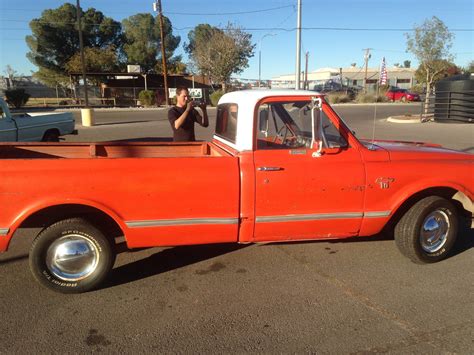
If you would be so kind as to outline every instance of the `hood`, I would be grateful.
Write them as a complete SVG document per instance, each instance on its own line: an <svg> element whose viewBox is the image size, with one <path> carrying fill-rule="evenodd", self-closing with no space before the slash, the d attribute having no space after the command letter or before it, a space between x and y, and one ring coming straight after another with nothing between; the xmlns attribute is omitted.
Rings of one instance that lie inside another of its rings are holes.
<svg viewBox="0 0 474 355"><path fill-rule="evenodd" d="M423 142L395 141L383 140L377 140L372 144L387 151L390 156L390 160L416 160L421 159L425 160L429 159L438 160L467 160L474 163L474 155L467 153L445 148L438 144L427 143ZM368 140L362 140L362 144L367 147L371 146L372 142Z"/></svg>

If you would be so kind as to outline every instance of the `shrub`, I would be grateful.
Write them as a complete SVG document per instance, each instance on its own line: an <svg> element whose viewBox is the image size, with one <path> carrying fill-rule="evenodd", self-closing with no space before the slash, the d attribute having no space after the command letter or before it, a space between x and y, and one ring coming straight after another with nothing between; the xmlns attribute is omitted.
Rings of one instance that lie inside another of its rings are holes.
<svg viewBox="0 0 474 355"><path fill-rule="evenodd" d="M25 105L30 97L30 94L26 93L24 89L10 89L12 90L7 90L5 91L6 101L8 104L13 106L16 108L20 108Z"/></svg>
<svg viewBox="0 0 474 355"><path fill-rule="evenodd" d="M366 103L385 102L389 100L384 96L385 95L379 94L378 96L374 94L364 93L359 93L356 98L356 102L361 103Z"/></svg>
<svg viewBox="0 0 474 355"><path fill-rule="evenodd" d="M333 104L342 103L346 103L351 101L351 99L348 94L342 93L331 93L326 96L330 103Z"/></svg>
<svg viewBox="0 0 474 355"><path fill-rule="evenodd" d="M225 93L221 90L217 90L210 95L210 100L213 107L217 106L219 100L224 94Z"/></svg>
<svg viewBox="0 0 474 355"><path fill-rule="evenodd" d="M422 94L424 93L424 88L422 84L417 84L411 87L410 91L415 93Z"/></svg>
<svg viewBox="0 0 474 355"><path fill-rule="evenodd" d="M145 106L150 106L155 104L155 92L150 90L143 90L141 91L140 91L138 96L141 103Z"/></svg>

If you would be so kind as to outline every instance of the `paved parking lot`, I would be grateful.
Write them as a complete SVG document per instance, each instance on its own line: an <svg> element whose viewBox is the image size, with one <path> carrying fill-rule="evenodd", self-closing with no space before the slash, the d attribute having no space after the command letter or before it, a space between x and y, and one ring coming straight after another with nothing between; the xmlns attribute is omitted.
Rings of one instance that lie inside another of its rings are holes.
<svg viewBox="0 0 474 355"><path fill-rule="evenodd" d="M120 254L110 278L103 289L80 295L63 295L50 292L37 284L29 272L27 254L31 239L37 231L28 229L16 237L10 252L0 256L0 315L0 353L81 353L85 352L128 353L239 353L243 352L276 353L421 353L425 354L472 353L474 348L474 270L472 262L474 255L474 229L464 228L453 256L441 263L417 266L401 256L390 236L333 241L255 245L215 245L144 249ZM80 127L80 136L68 137L66 141L99 141L129 139L168 139L170 134L165 110L136 112L96 113L98 127ZM377 107L375 138L383 139L427 140L456 149L474 152L474 125L446 124L395 124L386 122L386 116L419 109L411 105ZM336 106L360 138L373 135L373 107ZM197 131L200 139L210 138L211 129Z"/></svg>

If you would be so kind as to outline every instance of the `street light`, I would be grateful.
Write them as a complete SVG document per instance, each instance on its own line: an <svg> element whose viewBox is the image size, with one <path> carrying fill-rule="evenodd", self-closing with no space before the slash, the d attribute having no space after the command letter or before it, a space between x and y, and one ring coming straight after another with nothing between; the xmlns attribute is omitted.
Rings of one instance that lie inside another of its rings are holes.
<svg viewBox="0 0 474 355"><path fill-rule="evenodd" d="M264 38L267 37L273 36L277 35L275 34L268 33L263 36L262 37L259 42L259 72L258 83L258 87L262 86L261 85L261 44Z"/></svg>

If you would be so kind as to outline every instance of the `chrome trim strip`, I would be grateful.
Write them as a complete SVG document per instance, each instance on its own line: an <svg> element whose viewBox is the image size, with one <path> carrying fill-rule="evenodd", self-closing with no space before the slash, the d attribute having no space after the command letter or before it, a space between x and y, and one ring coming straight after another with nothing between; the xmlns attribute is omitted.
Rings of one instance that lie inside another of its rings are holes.
<svg viewBox="0 0 474 355"><path fill-rule="evenodd" d="M374 211L372 212L366 212L364 213L364 217L371 218L386 217L390 215L391 213L391 211Z"/></svg>
<svg viewBox="0 0 474 355"><path fill-rule="evenodd" d="M0 130L0 134L2 132L7 132L16 131L16 128L11 128L13 129L6 129Z"/></svg>
<svg viewBox="0 0 474 355"><path fill-rule="evenodd" d="M58 124L58 125L61 124L70 123L74 121L57 121L55 122L49 122L41 124L38 124L26 126L22 126L18 127L18 130L23 130L40 127L53 125ZM54 128L56 128L55 126Z"/></svg>
<svg viewBox="0 0 474 355"><path fill-rule="evenodd" d="M190 219L170 219L154 220L132 221L125 221L126 225L130 228L153 227L171 226L192 225L217 224L217 225L224 224L238 224L239 220L238 218L194 218Z"/></svg>
<svg viewBox="0 0 474 355"><path fill-rule="evenodd" d="M359 218L363 217L363 212L348 212L346 213L326 213L316 214L296 215L274 216L266 216L256 217L256 223L279 222L302 221L320 220L331 219L342 219Z"/></svg>
<svg viewBox="0 0 474 355"><path fill-rule="evenodd" d="M9 229L10 228L0 228L0 236L4 236L8 235Z"/></svg>
<svg viewBox="0 0 474 355"><path fill-rule="evenodd" d="M363 218L361 217L371 218L386 217L390 215L392 211L374 211L365 213L361 212L354 212L332 213L310 214L295 215L273 216L264 216L256 217L256 223L281 222L304 221L322 220L335 219L340 219Z"/></svg>

